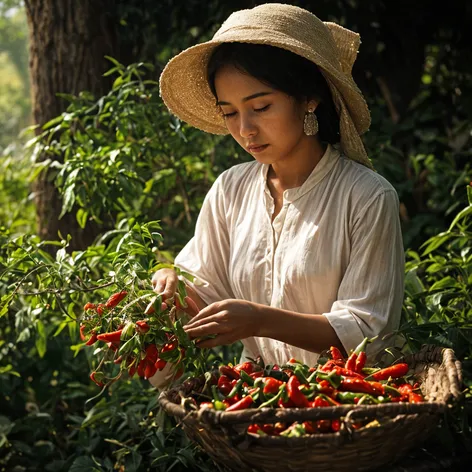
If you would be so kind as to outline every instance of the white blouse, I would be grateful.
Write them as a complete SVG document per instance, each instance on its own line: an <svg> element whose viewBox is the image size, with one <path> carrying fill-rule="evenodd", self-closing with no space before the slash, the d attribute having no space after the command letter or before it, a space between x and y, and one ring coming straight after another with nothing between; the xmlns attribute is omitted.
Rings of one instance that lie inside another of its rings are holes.
<svg viewBox="0 0 472 472"><path fill-rule="evenodd" d="M284 191L282 209L273 221L274 202L267 185L268 166L255 161L234 166L219 176L206 196L196 224L195 235L176 257L175 265L196 277L193 287L207 304L225 299L235 298L302 313L321 314L326 317L348 353L365 337L380 336L368 351L372 353L392 344L392 340L382 341L382 336L398 328L403 297L404 255L400 225L398 198L393 186L377 173L341 155L335 147L328 146L325 154L303 185ZM273 339L254 337L242 340L244 347L243 357L255 357L260 354L266 363L284 363L292 357L313 366L319 355Z"/></svg>

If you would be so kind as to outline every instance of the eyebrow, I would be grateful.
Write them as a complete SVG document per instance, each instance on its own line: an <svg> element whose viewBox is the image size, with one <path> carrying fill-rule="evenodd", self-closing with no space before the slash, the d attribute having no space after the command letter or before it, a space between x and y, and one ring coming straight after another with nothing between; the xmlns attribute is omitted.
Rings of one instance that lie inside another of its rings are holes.
<svg viewBox="0 0 472 472"><path fill-rule="evenodd" d="M242 99L242 102L246 102L253 99L264 96L270 95L273 93L271 92L259 92L252 95L246 97ZM223 101L219 101L218 100L217 105L221 106L222 105L230 105L230 103L228 102Z"/></svg>

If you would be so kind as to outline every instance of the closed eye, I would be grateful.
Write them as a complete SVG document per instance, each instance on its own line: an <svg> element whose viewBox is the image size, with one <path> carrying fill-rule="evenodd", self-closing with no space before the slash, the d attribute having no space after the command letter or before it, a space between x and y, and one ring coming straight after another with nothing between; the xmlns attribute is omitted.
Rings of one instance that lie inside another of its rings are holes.
<svg viewBox="0 0 472 472"><path fill-rule="evenodd" d="M267 106L258 109L254 109L255 112L263 112L269 109L270 107L270 105L265 105Z"/></svg>

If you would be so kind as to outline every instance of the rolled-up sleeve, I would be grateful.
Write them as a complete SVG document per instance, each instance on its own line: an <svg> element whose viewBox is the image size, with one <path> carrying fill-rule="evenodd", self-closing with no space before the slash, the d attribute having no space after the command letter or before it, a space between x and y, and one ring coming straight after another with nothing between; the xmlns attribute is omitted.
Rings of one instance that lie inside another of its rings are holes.
<svg viewBox="0 0 472 472"><path fill-rule="evenodd" d="M353 349L366 337L379 337L367 350L371 353L375 353L391 344L391 340L382 339L385 334L395 331L399 327L404 290L404 253L399 216L399 206L397 194L394 190L384 190L369 201L355 218L350 236L351 244L349 261L338 290L338 295L329 312L323 314L328 320L348 353Z"/></svg>
<svg viewBox="0 0 472 472"><path fill-rule="evenodd" d="M222 173L217 179L206 196L196 223L195 235L175 258L175 265L180 269L188 273L194 277L194 283L188 282L202 299L208 304L218 301L234 297L228 277L228 267L230 250L229 245L229 236L226 222L225 195L223 183L226 173Z"/></svg>

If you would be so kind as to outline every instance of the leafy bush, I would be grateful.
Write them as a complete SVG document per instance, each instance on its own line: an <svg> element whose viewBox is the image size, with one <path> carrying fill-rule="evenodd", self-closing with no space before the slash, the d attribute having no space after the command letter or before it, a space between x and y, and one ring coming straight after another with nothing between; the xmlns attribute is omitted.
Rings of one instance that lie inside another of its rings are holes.
<svg viewBox="0 0 472 472"><path fill-rule="evenodd" d="M115 65L108 73L118 75L111 90L106 96L96 99L85 92L76 97L62 95L71 102L67 111L44 126L45 131L30 143L37 155L47 152L49 159L36 165L40 168L50 167L56 171L55 181L63 197L62 215L78 206L77 219L82 228L91 220L107 229L114 226L116 221L125 218L135 218L141 221L160 220L165 228L167 245L181 247L187 241L206 192L221 171L242 159L233 140L202 133L195 129L181 126L181 122L169 114L159 97L158 83L144 78L154 69L148 64L139 64L126 67L111 59Z"/></svg>
<svg viewBox="0 0 472 472"><path fill-rule="evenodd" d="M458 212L447 231L435 235L423 244L421 254L409 250L406 271L405 297L400 331L406 343L404 351L416 352L424 344L433 344L453 348L462 365L465 388L465 402L461 403L446 420L450 428L442 428L436 445L430 449L441 451L445 448L460 454L465 450L472 452L472 284L472 185L467 187L468 205Z"/></svg>

